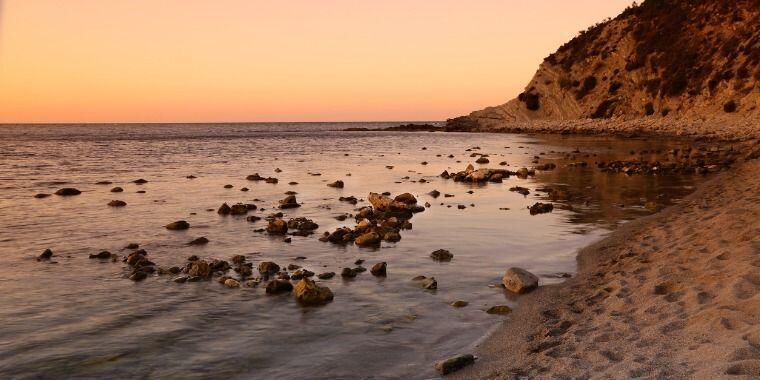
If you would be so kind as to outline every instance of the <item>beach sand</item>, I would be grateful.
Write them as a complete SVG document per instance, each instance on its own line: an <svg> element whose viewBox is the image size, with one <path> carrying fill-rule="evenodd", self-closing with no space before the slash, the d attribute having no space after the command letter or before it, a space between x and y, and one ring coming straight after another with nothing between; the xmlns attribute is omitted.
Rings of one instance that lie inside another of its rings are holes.
<svg viewBox="0 0 760 380"><path fill-rule="evenodd" d="M581 250L578 256L578 275L562 284L545 286L521 298L519 306L507 320L475 349L478 359L475 364L449 376L453 378L693 378L760 378L760 201L760 161L753 160L716 175L680 203L661 212L626 224L601 241Z"/></svg>

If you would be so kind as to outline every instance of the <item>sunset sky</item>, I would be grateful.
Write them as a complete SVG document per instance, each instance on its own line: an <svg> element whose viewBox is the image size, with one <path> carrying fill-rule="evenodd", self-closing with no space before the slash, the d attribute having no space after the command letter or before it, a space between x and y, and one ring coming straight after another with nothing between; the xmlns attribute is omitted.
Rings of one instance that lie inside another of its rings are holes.
<svg viewBox="0 0 760 380"><path fill-rule="evenodd" d="M503 103L521 91L545 56L586 27L622 11L631 0L381 0L299 0L283 1L227 0L201 1L183 0L0 0L0 123L31 122L147 122L441 120L487 106Z"/></svg>

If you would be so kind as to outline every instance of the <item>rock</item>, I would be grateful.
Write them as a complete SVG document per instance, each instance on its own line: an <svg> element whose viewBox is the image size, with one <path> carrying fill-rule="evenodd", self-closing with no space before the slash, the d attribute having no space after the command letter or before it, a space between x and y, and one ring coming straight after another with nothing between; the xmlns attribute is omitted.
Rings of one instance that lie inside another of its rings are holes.
<svg viewBox="0 0 760 380"><path fill-rule="evenodd" d="M276 234L281 235L287 233L288 229L287 223L283 219L275 218L269 222L268 227L267 225L266 231L270 234Z"/></svg>
<svg viewBox="0 0 760 380"><path fill-rule="evenodd" d="M137 243L129 243L126 247L125 245L125 249L129 249L134 250L139 248L139 244Z"/></svg>
<svg viewBox="0 0 760 380"><path fill-rule="evenodd" d="M549 203L544 203L538 202L528 208L531 215L533 215L552 212L553 208L554 208L553 204Z"/></svg>
<svg viewBox="0 0 760 380"><path fill-rule="evenodd" d="M375 246L379 245L381 241L380 237L377 233L373 232L367 232L355 238L355 244L361 247Z"/></svg>
<svg viewBox="0 0 760 380"><path fill-rule="evenodd" d="M289 280L276 279L269 282L266 286L266 294L279 294L293 291L293 286Z"/></svg>
<svg viewBox="0 0 760 380"><path fill-rule="evenodd" d="M48 197L52 194L41 193L39 193L35 195L34 198L39 198L37 199L46 198Z"/></svg>
<svg viewBox="0 0 760 380"><path fill-rule="evenodd" d="M458 300L451 303L450 302L450 306L452 306L458 308L464 307L468 306L469 303L466 301L460 300Z"/></svg>
<svg viewBox="0 0 760 380"><path fill-rule="evenodd" d="M476 358L470 354L465 354L446 359L435 363L434 367L441 375L445 375L454 372L474 363Z"/></svg>
<svg viewBox="0 0 760 380"><path fill-rule="evenodd" d="M265 178L260 176L258 173L254 173L256 174L248 175L246 178L246 180L253 181L260 181L265 180Z"/></svg>
<svg viewBox="0 0 760 380"><path fill-rule="evenodd" d="M52 250L48 249L47 249L42 253L37 257L38 262L39 261L44 260L49 260L53 255L53 254Z"/></svg>
<svg viewBox="0 0 760 380"><path fill-rule="evenodd" d="M419 282L419 284L422 288L432 290L437 289L437 282L435 278L433 277L428 278L424 276L418 276L412 279L414 281Z"/></svg>
<svg viewBox="0 0 760 380"><path fill-rule="evenodd" d="M230 184L227 184L223 186L223 188L228 189L230 189L234 187L234 186Z"/></svg>
<svg viewBox="0 0 760 380"><path fill-rule="evenodd" d="M195 276L205 278L210 276L211 272L211 266L204 260L197 260L193 261L188 272L189 276Z"/></svg>
<svg viewBox="0 0 760 380"><path fill-rule="evenodd" d="M530 194L530 190L526 188L518 186L513 187L509 188L509 191L516 192L517 192L525 196L529 195Z"/></svg>
<svg viewBox="0 0 760 380"><path fill-rule="evenodd" d="M119 200L111 200L107 205L111 207L123 207L127 205L127 203L123 201Z"/></svg>
<svg viewBox="0 0 760 380"><path fill-rule="evenodd" d="M375 264L374 264L370 270L370 273L375 276L384 277L387 275L387 266L386 262L380 262Z"/></svg>
<svg viewBox="0 0 760 380"><path fill-rule="evenodd" d="M148 273L147 273L143 271L136 271L130 275L129 279L136 282L141 281L148 277Z"/></svg>
<svg viewBox="0 0 760 380"><path fill-rule="evenodd" d="M397 242L401 240L401 236L399 232L395 231L389 231L391 232L387 232L383 237L383 241L384 240L388 242Z"/></svg>
<svg viewBox="0 0 760 380"><path fill-rule="evenodd" d="M298 217L300 218L290 219L287 223L287 227L290 229L294 229L304 231L312 231L318 229L319 225L312 220L302 217Z"/></svg>
<svg viewBox="0 0 760 380"><path fill-rule="evenodd" d="M231 260L233 263L234 264L238 265L242 265L246 260L245 256L241 255L236 255L232 256Z"/></svg>
<svg viewBox="0 0 760 380"><path fill-rule="evenodd" d="M267 261L265 261L258 264L258 271L263 275L271 275L276 273L280 271L280 267L276 263Z"/></svg>
<svg viewBox="0 0 760 380"><path fill-rule="evenodd" d="M489 314L500 315L505 315L511 312L512 310L511 308L505 305L498 305L490 307L488 310L485 311Z"/></svg>
<svg viewBox="0 0 760 380"><path fill-rule="evenodd" d="M89 257L91 259L107 259L111 258L111 253L107 251L102 251L96 254L90 254Z"/></svg>
<svg viewBox="0 0 760 380"><path fill-rule="evenodd" d="M239 203L237 203L230 207L230 214L233 215L243 215L247 214L249 210L249 206L245 204Z"/></svg>
<svg viewBox="0 0 760 380"><path fill-rule="evenodd" d="M210 241L205 237L199 237L189 242L188 245L204 245L208 243Z"/></svg>
<svg viewBox="0 0 760 380"><path fill-rule="evenodd" d="M341 273L341 277L346 278L353 278L357 276L357 272L355 269L349 268L343 268L342 272Z"/></svg>
<svg viewBox="0 0 760 380"><path fill-rule="evenodd" d="M188 229L191 225L186 221L182 220L178 220L180 221L173 222L165 226L166 229L171 230L184 230Z"/></svg>
<svg viewBox="0 0 760 380"><path fill-rule="evenodd" d="M285 198L279 201L279 208L282 209L287 209L300 207L301 205L297 203L296 197L294 195L290 195Z"/></svg>
<svg viewBox="0 0 760 380"><path fill-rule="evenodd" d="M428 193L431 197L436 198L440 196L441 195L440 191L436 190L433 190Z"/></svg>
<svg viewBox="0 0 760 380"><path fill-rule="evenodd" d="M396 202L400 202L406 204L416 204L417 200L412 194L408 193L404 193L395 197L394 199Z"/></svg>
<svg viewBox="0 0 760 380"><path fill-rule="evenodd" d="M316 276L320 279L325 280L333 278L335 276L335 272L325 272L327 273L322 273Z"/></svg>
<svg viewBox="0 0 760 380"><path fill-rule="evenodd" d="M123 189L123 188L116 186L118 187L114 187L109 191L115 193L116 193L125 191Z"/></svg>
<svg viewBox="0 0 760 380"><path fill-rule="evenodd" d="M56 191L55 194L61 196L73 196L81 194L81 191L75 188L63 188Z"/></svg>
<svg viewBox="0 0 760 380"><path fill-rule="evenodd" d="M223 203L219 208L217 211L218 214L223 215L229 215L231 212L231 208L227 203Z"/></svg>
<svg viewBox="0 0 760 380"><path fill-rule="evenodd" d="M278 183L278 179L273 177L269 177L265 179L265 182L268 183L274 184Z"/></svg>
<svg viewBox="0 0 760 380"><path fill-rule="evenodd" d="M173 282L178 283L185 283L190 278L187 276L179 276L175 278L174 277Z"/></svg>
<svg viewBox="0 0 760 380"><path fill-rule="evenodd" d="M523 178L527 178L529 174L529 170L527 168L523 167L523 168L518 169L515 173L518 177Z"/></svg>
<svg viewBox="0 0 760 380"><path fill-rule="evenodd" d="M141 178L133 181L132 182L139 185L143 184L148 183L148 181L144 179Z"/></svg>
<svg viewBox="0 0 760 380"><path fill-rule="evenodd" d="M294 294L297 302L304 306L314 306L326 304L333 300L333 292L327 287L319 286L313 281L307 278L302 278L296 285L294 289Z"/></svg>
<svg viewBox="0 0 760 380"><path fill-rule="evenodd" d="M476 163L481 164L486 164L490 162L486 157L482 157L481 155L476 161Z"/></svg>
<svg viewBox="0 0 760 380"><path fill-rule="evenodd" d="M453 254L452 254L447 250L443 249L439 249L431 253L430 256L433 259L437 261L449 261L453 258Z"/></svg>
<svg viewBox="0 0 760 380"><path fill-rule="evenodd" d="M230 288L239 288L240 286L240 282L234 279L230 278L229 278L224 281L224 285Z"/></svg>
<svg viewBox="0 0 760 380"><path fill-rule="evenodd" d="M502 282L506 289L514 293L520 294L529 292L538 287L539 278L527 271L521 268L515 267L508 269L503 277Z"/></svg>
<svg viewBox="0 0 760 380"><path fill-rule="evenodd" d="M335 182L327 184L327 186L335 188L344 188L344 182L341 180L336 180Z"/></svg>

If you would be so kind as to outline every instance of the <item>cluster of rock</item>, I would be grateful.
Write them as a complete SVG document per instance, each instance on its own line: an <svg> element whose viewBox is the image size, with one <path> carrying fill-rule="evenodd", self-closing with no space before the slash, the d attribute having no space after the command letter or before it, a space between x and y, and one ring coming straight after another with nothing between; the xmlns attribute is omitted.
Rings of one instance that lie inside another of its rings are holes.
<svg viewBox="0 0 760 380"><path fill-rule="evenodd" d="M379 246L382 241L396 242L401 239L400 231L404 229L411 229L412 225L409 221L415 213L424 211L425 207L417 204L417 200L411 193L405 193L392 198L387 194L370 193L368 197L371 206L360 208L355 215L356 224L354 228L345 227L339 228L332 232L326 232L319 240L339 244L347 244L352 242L359 246L369 247L374 246Z"/></svg>
<svg viewBox="0 0 760 380"><path fill-rule="evenodd" d="M275 184L279 182L278 178L272 177L266 177L266 178L261 176L257 173L255 173L246 177L246 180L253 181L263 181L267 183L271 183Z"/></svg>
<svg viewBox="0 0 760 380"><path fill-rule="evenodd" d="M524 168L514 171L503 169L480 168L476 170L470 163L465 170L455 173L450 173L447 171L442 172L439 176L445 179L452 179L456 182L483 183L489 182L498 183L502 182L502 180L511 176L516 176L520 178L526 178L535 175L535 170Z"/></svg>

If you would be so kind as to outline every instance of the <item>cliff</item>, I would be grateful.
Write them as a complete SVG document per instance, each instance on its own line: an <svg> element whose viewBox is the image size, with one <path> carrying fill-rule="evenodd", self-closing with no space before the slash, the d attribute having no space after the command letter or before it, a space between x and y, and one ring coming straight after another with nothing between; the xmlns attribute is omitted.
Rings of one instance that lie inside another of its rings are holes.
<svg viewBox="0 0 760 380"><path fill-rule="evenodd" d="M647 0L640 5L634 4L616 17L588 28L545 59L523 92L516 98L502 105L487 108L447 121L448 130L493 130L534 121L568 121L594 119L625 121L645 119L646 124L671 123L675 120L718 120L723 124L737 121L757 130L760 111L760 0Z"/></svg>

